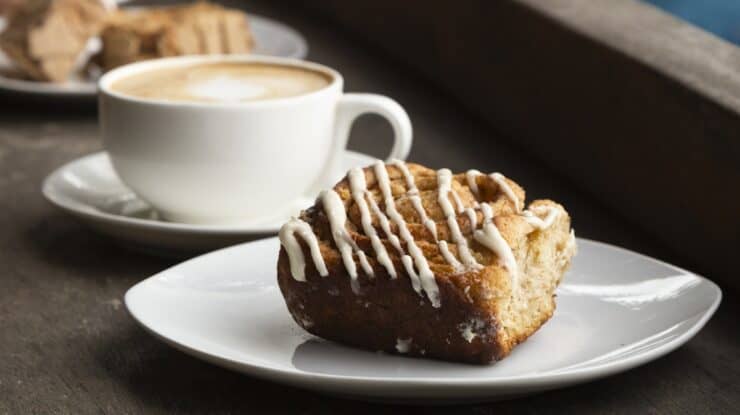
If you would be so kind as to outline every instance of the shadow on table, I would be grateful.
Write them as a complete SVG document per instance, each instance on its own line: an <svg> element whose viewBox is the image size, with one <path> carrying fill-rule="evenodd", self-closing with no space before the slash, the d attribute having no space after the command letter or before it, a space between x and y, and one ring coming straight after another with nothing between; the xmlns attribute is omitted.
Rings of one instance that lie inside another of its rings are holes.
<svg viewBox="0 0 740 415"><path fill-rule="evenodd" d="M92 230L82 225L74 218L56 211L44 217L28 229L23 235L26 241L43 261L75 273L75 277L86 277L99 279L101 275L125 278L129 276L140 278L171 266L180 261L175 259L142 254L119 246L113 239L99 235Z"/></svg>
<svg viewBox="0 0 740 415"><path fill-rule="evenodd" d="M158 407L168 412L189 413L217 413L234 411L238 413L260 413L303 412L314 407L318 413L331 412L357 405L346 401L336 400L278 384L259 380L211 365L175 350L155 339L140 329L132 326L127 330L120 330L121 337L109 340L99 351L96 357L111 377L148 407Z"/></svg>
<svg viewBox="0 0 740 415"><path fill-rule="evenodd" d="M7 116L28 115L37 119L41 115L47 118L67 118L71 116L86 116L95 115L97 111L97 97L58 97L43 95L26 94L4 91L0 91L0 115Z"/></svg>

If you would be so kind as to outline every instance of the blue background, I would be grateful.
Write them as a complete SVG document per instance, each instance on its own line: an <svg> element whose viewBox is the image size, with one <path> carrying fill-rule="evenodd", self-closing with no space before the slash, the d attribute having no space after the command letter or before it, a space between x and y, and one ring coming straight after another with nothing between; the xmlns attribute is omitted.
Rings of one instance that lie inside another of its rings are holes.
<svg viewBox="0 0 740 415"><path fill-rule="evenodd" d="M740 0L644 0L645 2L650 3L669 12L674 15L704 29L718 36L736 44L740 45Z"/></svg>

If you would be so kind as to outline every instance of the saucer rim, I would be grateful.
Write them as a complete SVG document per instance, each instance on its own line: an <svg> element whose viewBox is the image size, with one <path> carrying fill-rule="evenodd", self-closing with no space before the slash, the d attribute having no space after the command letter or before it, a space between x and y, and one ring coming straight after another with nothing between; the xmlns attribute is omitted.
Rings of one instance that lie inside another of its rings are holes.
<svg viewBox="0 0 740 415"><path fill-rule="evenodd" d="M155 229L163 230L175 233L190 234L196 233L205 234L231 235L236 236L247 234L276 234L279 230L282 223L252 225L202 224L194 224L139 218L115 214L99 210L92 206L81 202L75 199L63 196L63 192L55 190L55 183L62 180L61 175L75 165L85 163L92 159L103 157L109 157L107 151L100 151L82 156L68 162L57 168L45 177L41 186L41 191L46 200L56 207L69 214L98 223L113 224L128 226L133 228L150 230ZM369 164L377 158L367 154L351 150L345 149L343 154L367 159Z"/></svg>

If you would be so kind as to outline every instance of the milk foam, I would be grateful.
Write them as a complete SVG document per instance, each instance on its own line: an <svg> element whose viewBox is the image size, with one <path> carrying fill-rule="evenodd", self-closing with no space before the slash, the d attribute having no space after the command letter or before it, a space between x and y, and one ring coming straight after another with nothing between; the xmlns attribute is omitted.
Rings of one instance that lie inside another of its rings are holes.
<svg viewBox="0 0 740 415"><path fill-rule="evenodd" d="M291 66L249 63L212 63L170 68L163 68L144 72L120 79L110 87L114 90L129 96L179 101L214 102L240 102L290 97L309 93L323 88L331 84L331 78L319 72Z"/></svg>
<svg viewBox="0 0 740 415"><path fill-rule="evenodd" d="M231 77L218 77L220 78L208 79L187 86L187 93L194 97L209 100L234 101L252 100L261 98L267 95L269 91L267 87L256 83L250 80L230 78Z"/></svg>

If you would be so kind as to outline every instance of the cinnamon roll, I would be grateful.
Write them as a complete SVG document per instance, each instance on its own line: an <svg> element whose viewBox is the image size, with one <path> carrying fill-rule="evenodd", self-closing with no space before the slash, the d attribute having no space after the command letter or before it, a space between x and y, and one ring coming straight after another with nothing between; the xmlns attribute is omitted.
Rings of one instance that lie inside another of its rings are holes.
<svg viewBox="0 0 740 415"><path fill-rule="evenodd" d="M334 188L321 193L313 206L284 225L280 231L281 249L277 266L278 282L288 309L297 323L310 333L326 339L366 349L470 363L486 364L506 357L515 346L528 338L552 316L555 308L555 291L576 252L576 244L568 213L560 204L549 200L536 200L525 208L525 192L518 184L499 173L485 174L475 170L453 175L449 169L434 170L412 163L379 161L370 167L352 169Z"/></svg>

